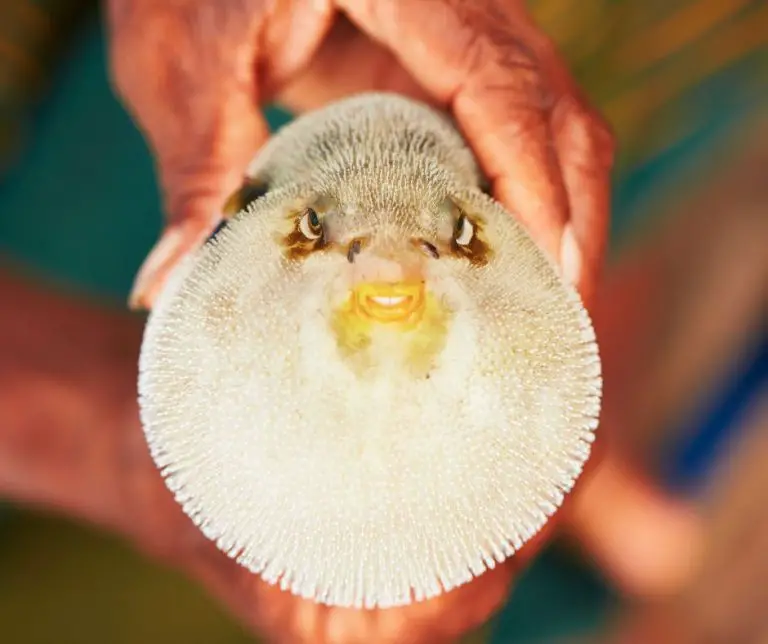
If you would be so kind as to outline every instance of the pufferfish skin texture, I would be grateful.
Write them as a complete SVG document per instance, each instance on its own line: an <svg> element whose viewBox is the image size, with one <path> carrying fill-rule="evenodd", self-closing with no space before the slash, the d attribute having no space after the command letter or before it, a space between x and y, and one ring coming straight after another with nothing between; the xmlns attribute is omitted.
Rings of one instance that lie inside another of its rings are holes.
<svg viewBox="0 0 768 644"><path fill-rule="evenodd" d="M318 603L346 607L395 607L433 597L467 582L511 556L545 524L572 487L588 457L598 419L601 394L600 360L591 321L579 298L513 217L482 191L482 177L472 153L450 120L424 105L390 94L363 94L300 117L277 133L253 160L240 198L258 195L215 236L176 268L150 315L141 352L139 386L141 416L152 455L183 509L218 547L265 580Z"/></svg>

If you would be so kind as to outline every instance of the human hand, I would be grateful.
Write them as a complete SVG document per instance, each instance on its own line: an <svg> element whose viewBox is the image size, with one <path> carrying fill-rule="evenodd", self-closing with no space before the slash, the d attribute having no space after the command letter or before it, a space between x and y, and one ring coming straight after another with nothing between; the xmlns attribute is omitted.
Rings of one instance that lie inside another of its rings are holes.
<svg viewBox="0 0 768 644"><path fill-rule="evenodd" d="M178 0L161 4L150 0L110 0L111 64L116 88L145 134L155 154L169 220L164 235L138 275L131 301L134 306L150 308L169 271L184 254L199 245L217 224L225 198L238 187L248 161L269 136L260 108L265 102L278 101L299 112L365 89L396 91L448 109L457 120L491 182L494 195L509 208L588 299L592 295L605 244L613 142L608 129L582 97L550 41L529 20L522 1L487 0L471 3L448 0L286 0L270 3L259 0Z"/></svg>
<svg viewBox="0 0 768 644"><path fill-rule="evenodd" d="M0 297L14 302L13 311L0 317L0 454L0 498L40 506L114 530L141 551L190 575L254 632L267 637L269 642L308 644L407 644L451 642L459 635L483 623L505 599L511 575L528 556L525 548L510 563L487 573L481 586L466 585L438 598L395 610L361 611L331 608L302 600L262 581L219 550L184 514L165 485L149 453L139 421L136 393L137 367L143 320L123 311L110 311L38 288L0 271Z"/></svg>
<svg viewBox="0 0 768 644"><path fill-rule="evenodd" d="M0 322L0 497L39 504L117 531L138 548L192 576L250 628L278 643L445 643L481 624L505 599L512 580L551 534L553 522L511 559L472 582L428 602L392 610L368 611L329 608L299 599L265 583L219 551L180 510L151 459L141 429L136 401L137 363L144 320L123 312L104 310L36 289L0 274L0 297L15 304ZM560 515L595 552L609 553L607 568L624 575L625 585L664 585L670 559L681 555L680 540L687 535L669 507L653 505L654 497L641 493L604 462L591 478L582 483Z"/></svg>
<svg viewBox="0 0 768 644"><path fill-rule="evenodd" d="M148 451L140 425L136 400L137 367L143 320L125 312L104 310L36 288L0 273L0 297L15 304L0 321L0 498L47 507L118 532L136 547L167 565L177 567L199 582L249 628L279 644L330 643L412 644L448 642L482 624L505 600L512 580L551 535L552 522L510 560L474 581L430 601L396 609L375 611L329 608L300 599L265 583L217 549L181 510L166 487ZM677 557L681 548L669 544L684 533L662 506L653 513L652 499L633 492L632 486L611 486L622 478L602 468L579 489L560 514L590 544L604 543L603 552L627 553L626 561L650 576L652 585L670 582L659 578L671 556ZM632 531L638 524L655 532L635 539ZM629 572L636 585L638 574ZM638 542L646 551L637 552Z"/></svg>
<svg viewBox="0 0 768 644"><path fill-rule="evenodd" d="M548 39L528 19L521 1L464 3L447 0L387 0L382 2L285 0L268 7L256 0L179 0L162 4L144 0L110 0L113 75L117 88L154 150L169 217L166 231L139 274L131 300L134 306L150 307L170 270L186 252L197 247L217 223L224 199L240 185L244 167L269 134L259 106L276 100L299 112L364 89L395 91L444 107L454 115L491 181L495 196L507 206L578 287L588 304L592 299L606 240L612 141L607 129L584 101ZM674 585L683 573L694 530L686 514L640 481L612 451L582 482L558 516L625 591L651 592ZM476 623L466 611L487 615L500 603L517 567L521 566L551 532L554 520L538 538L503 567L432 603L386 612L387 618L407 625L402 632L415 632L418 623L431 635L452 615L464 631ZM325 611L281 594L265 596L256 612L297 608L310 622ZM329 613L332 624L384 629L378 613L332 609ZM252 599L252 593L229 591L231 603Z"/></svg>

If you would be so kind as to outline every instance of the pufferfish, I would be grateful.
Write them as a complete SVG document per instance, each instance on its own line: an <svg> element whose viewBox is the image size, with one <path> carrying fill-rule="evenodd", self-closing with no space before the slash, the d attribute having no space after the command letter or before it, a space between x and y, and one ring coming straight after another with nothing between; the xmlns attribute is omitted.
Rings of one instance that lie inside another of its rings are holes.
<svg viewBox="0 0 768 644"><path fill-rule="evenodd" d="M285 126L255 155L243 187L229 202L235 213L217 233L176 267L149 316L140 357L139 391L141 415L151 453L175 497L202 532L242 566L294 594L327 605L364 608L400 606L434 597L469 581L509 558L547 522L574 484L588 458L599 416L602 384L598 348L590 318L579 297L516 220L484 191L484 179L474 156L451 119L427 106L393 94L357 94L305 115Z"/></svg>

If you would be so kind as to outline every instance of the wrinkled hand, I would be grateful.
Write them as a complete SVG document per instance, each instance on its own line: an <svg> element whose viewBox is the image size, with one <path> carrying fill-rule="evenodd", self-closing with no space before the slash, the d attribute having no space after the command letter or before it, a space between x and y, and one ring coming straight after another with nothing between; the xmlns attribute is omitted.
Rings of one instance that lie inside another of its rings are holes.
<svg viewBox="0 0 768 644"><path fill-rule="evenodd" d="M247 163L269 134L259 107L274 100L300 112L333 100L363 90L394 91L425 100L452 112L492 182L494 194L509 208L587 297L591 295L603 254L607 227L609 177L613 147L608 129L584 101L549 40L531 23L520 0L177 0L162 3L151 0L110 0L111 56L114 84L153 148L169 217L167 230L137 278L132 303L137 306L150 307L170 268L208 235L217 222L224 199L239 186Z"/></svg>
<svg viewBox="0 0 768 644"><path fill-rule="evenodd" d="M452 112L492 182L494 195L509 208L590 302L604 254L613 145L609 132L581 96L549 40L530 21L520 0L172 0L110 0L111 57L114 85L153 148L168 215L166 230L137 277L131 301L134 306L150 308L168 273L184 254L199 245L217 223L224 199L239 186L247 163L269 134L259 107L275 100L299 112L365 89L394 91L425 100ZM239 614L258 628L296 642L437 642L472 628L498 607L513 578L513 569L529 559L555 522L512 561L459 590L425 604L382 612L327 610L273 591L218 556L203 576ZM613 453L608 453L558 516L624 590L651 592L674 585L683 573L693 529L687 515L637 479ZM194 569L199 558L192 557L183 564Z"/></svg>

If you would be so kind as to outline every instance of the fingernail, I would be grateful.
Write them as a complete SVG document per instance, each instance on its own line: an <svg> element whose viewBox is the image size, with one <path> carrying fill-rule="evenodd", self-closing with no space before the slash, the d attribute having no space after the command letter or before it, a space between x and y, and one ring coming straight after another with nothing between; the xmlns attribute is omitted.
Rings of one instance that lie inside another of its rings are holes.
<svg viewBox="0 0 768 644"><path fill-rule="evenodd" d="M561 241L560 258L561 270L565 279L573 285L577 285L581 275L582 267L582 262L581 251L578 245L572 224L568 223L565 227Z"/></svg>
<svg viewBox="0 0 768 644"><path fill-rule="evenodd" d="M137 274L129 297L128 308L135 309L149 308L151 305L149 291L153 288L157 272L177 251L183 239L182 231L175 227L168 227L148 255Z"/></svg>

